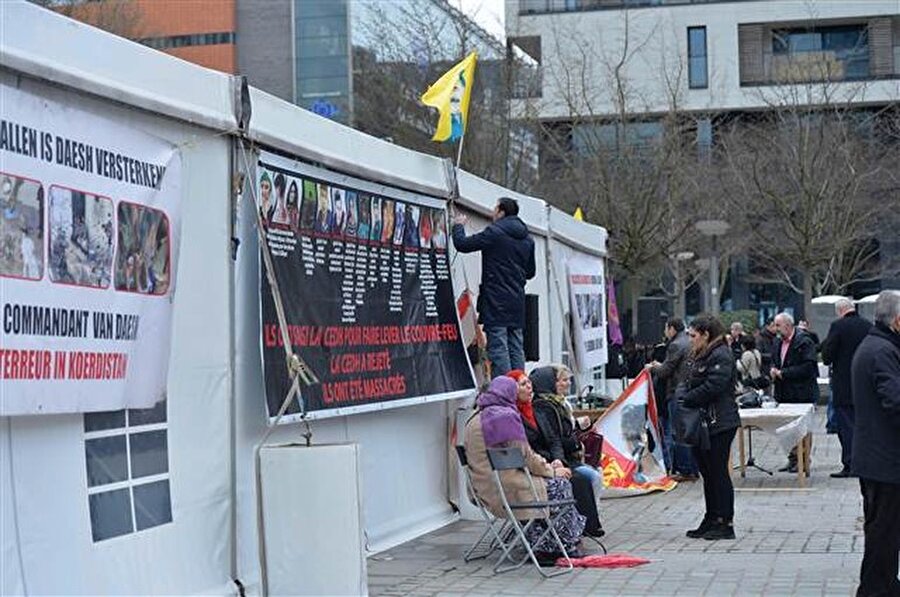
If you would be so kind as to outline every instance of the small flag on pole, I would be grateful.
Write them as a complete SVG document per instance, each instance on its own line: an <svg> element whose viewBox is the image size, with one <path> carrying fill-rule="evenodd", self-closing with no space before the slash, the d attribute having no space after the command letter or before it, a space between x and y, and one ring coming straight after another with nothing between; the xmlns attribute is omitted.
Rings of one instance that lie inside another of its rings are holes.
<svg viewBox="0 0 900 597"><path fill-rule="evenodd" d="M467 122L469 104L477 57L477 53L473 52L464 59L454 66L436 81L421 97L422 102L426 105L437 108L440 113L438 124L432 140L441 142L458 140L463 136Z"/></svg>
<svg viewBox="0 0 900 597"><path fill-rule="evenodd" d="M573 215L573 218L578 221L584 221L584 217L583 212L580 206L578 206L575 211Z"/></svg>

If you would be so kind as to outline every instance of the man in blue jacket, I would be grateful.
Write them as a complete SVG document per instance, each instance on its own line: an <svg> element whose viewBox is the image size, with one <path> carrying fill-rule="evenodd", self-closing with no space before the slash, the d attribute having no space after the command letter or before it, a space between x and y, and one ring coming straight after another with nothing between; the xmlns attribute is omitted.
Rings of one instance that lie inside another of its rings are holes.
<svg viewBox="0 0 900 597"><path fill-rule="evenodd" d="M452 238L455 249L462 253L482 251L482 280L478 296L477 311L487 337L487 350L491 365L492 377L501 376L514 369L524 369L523 329L525 324L525 282L535 276L534 243L528 232L526 225L518 218L519 206L513 198L504 197L499 199L493 213L493 223L481 232L467 237L465 231L466 216L461 214L455 215L452 230Z"/></svg>
<svg viewBox="0 0 900 597"><path fill-rule="evenodd" d="M852 449L851 472L860 478L864 516L864 550L857 596L900 596L900 580L898 576L898 560L900 556L900 291L886 290L879 294L875 304L875 324L854 353L851 368L851 384L855 415L855 425Z"/></svg>

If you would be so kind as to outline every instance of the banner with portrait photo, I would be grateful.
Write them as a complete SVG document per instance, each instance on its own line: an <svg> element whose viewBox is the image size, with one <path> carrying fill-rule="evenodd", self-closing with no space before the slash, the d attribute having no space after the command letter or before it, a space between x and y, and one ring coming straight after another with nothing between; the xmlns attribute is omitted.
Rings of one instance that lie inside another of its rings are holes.
<svg viewBox="0 0 900 597"><path fill-rule="evenodd" d="M604 264L601 258L580 254L571 257L567 262L567 276L573 327L573 340L576 359L582 371L587 371L606 364L608 357L607 352Z"/></svg>
<svg viewBox="0 0 900 597"><path fill-rule="evenodd" d="M325 171L278 155L261 152L255 175L257 205L270 251L293 349L320 381L301 389L305 410L310 418L333 416L374 409L470 395L475 386L471 367L463 345L449 265L447 213L444 201ZM261 271L260 288L262 333L261 342L269 417L275 416L290 387L275 304L267 276ZM299 404L294 400L282 422L296 421Z"/></svg>
<svg viewBox="0 0 900 597"><path fill-rule="evenodd" d="M2 325L0 329L0 415L81 412L150 407L165 397L170 344L172 299L178 246L180 158L175 146L134 128L125 120L108 118L81 109L76 105L49 100L4 84L0 88L0 294Z"/></svg>

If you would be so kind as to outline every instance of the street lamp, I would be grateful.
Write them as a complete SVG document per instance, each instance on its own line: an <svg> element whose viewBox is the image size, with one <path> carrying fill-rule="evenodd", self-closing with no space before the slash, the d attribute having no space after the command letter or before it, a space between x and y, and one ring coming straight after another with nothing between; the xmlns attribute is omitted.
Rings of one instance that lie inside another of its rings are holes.
<svg viewBox="0 0 900 597"><path fill-rule="evenodd" d="M695 227L699 232L705 236L711 237L712 241L712 252L710 257L709 270L710 297L710 308L711 314L715 316L719 314L719 301L718 290L719 282L718 278L719 270L717 238L726 234L730 227L728 223L722 220L703 220L696 223Z"/></svg>
<svg viewBox="0 0 900 597"><path fill-rule="evenodd" d="M694 253L689 251L684 251L669 255L674 263L674 271L676 299L675 316L679 318L683 321L686 315L685 298L684 294L685 290L684 278L682 274L680 265L682 261L688 261L694 258Z"/></svg>

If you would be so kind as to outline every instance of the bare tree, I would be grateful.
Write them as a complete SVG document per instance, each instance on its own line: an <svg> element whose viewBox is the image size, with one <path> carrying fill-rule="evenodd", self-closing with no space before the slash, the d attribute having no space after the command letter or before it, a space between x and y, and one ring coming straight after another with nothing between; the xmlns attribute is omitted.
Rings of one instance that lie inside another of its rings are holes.
<svg viewBox="0 0 900 597"><path fill-rule="evenodd" d="M646 290L661 291L673 298L684 296L680 283L692 284L699 273L694 263L679 263L671 256L681 252L703 253L706 244L693 227L697 219L724 217L724 206L716 200L720 179L715 175L708 151L698 141L697 118L684 112L681 98L686 85L685 59L665 53L670 44L661 38L671 33L660 26L632 30L628 11L623 11L621 33L612 50L604 51L570 27L553 26L547 40L554 45L558 59L546 74L566 111L560 122L535 121L542 133L541 179L537 187L538 194L569 212L580 205L588 219L608 229L613 272L625 282L630 291L634 316L637 297ZM651 75L636 81L631 73L648 70L635 68L635 61L652 61Z"/></svg>
<svg viewBox="0 0 900 597"><path fill-rule="evenodd" d="M146 35L145 26L138 0L105 0L97 1L75 0L31 0L32 2L98 28L129 39L140 39Z"/></svg>
<svg viewBox="0 0 900 597"><path fill-rule="evenodd" d="M766 112L735 119L724 135L723 154L734 191L725 196L731 206L751 224L747 230L753 239L750 255L757 267L755 281L778 282L803 295L807 314L811 313L811 300L816 294L845 292L851 284L881 278L885 273L876 236L886 218L892 217L891 210L896 211L898 148L897 139L891 139L892 123L896 122L897 105L878 111L860 109L854 104L865 91L865 86L839 86L827 81L831 71L818 73L826 82L781 86L765 92Z"/></svg>

